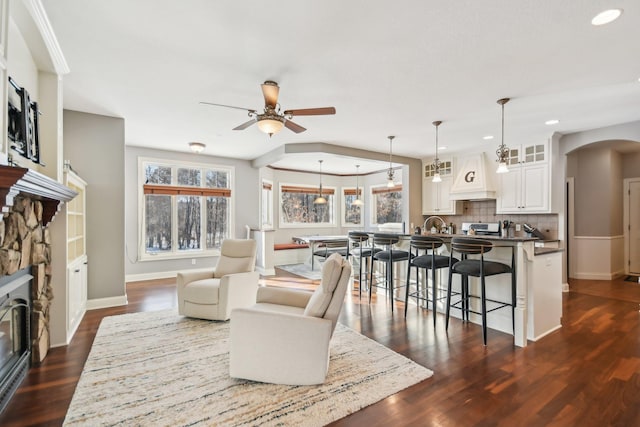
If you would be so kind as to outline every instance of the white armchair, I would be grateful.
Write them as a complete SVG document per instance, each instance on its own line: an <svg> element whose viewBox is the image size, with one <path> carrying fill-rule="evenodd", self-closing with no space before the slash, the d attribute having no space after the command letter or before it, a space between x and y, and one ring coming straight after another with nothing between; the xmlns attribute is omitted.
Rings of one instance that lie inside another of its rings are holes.
<svg viewBox="0 0 640 427"><path fill-rule="evenodd" d="M177 273L177 286L178 308L179 314L191 317L212 320L229 320L232 309L238 307L247 307L255 304L258 286L259 274L255 272L256 250L256 240L227 239L222 242L221 253L215 268L185 271Z"/></svg>
<svg viewBox="0 0 640 427"><path fill-rule="evenodd" d="M321 282L315 292L271 287L259 287L256 304L249 308L240 308L232 310L230 328L230 376L262 382L293 385L307 385L324 383L329 365L329 343L342 308L351 273L351 265L339 254L332 254L323 265Z"/></svg>

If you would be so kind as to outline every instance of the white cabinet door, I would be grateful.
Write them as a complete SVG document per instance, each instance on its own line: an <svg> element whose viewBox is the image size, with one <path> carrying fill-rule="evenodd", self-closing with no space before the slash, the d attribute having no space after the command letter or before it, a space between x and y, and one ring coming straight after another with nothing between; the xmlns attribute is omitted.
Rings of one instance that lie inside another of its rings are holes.
<svg viewBox="0 0 640 427"><path fill-rule="evenodd" d="M549 209L549 177L547 164L536 164L523 167L521 171L522 187L521 202L523 211L528 212L547 212Z"/></svg>
<svg viewBox="0 0 640 427"><path fill-rule="evenodd" d="M441 182L437 183L433 183L430 178L423 180L423 215L456 215L461 202L450 200L450 190L453 184L453 178L449 177L447 178L443 178Z"/></svg>
<svg viewBox="0 0 640 427"><path fill-rule="evenodd" d="M67 315L67 336L70 341L73 336L83 317L86 311L87 293L87 271L86 256L82 256L72 263L67 266L67 282L68 280L67 299L68 306Z"/></svg>
<svg viewBox="0 0 640 427"><path fill-rule="evenodd" d="M431 181L431 179L423 179L422 191L422 195L423 215L429 215L437 213L438 203L438 194L436 184Z"/></svg>
<svg viewBox="0 0 640 427"><path fill-rule="evenodd" d="M497 199L496 212L499 213L520 213L521 211L520 195L522 186L521 181L521 168L511 166L508 173L499 174L499 195Z"/></svg>

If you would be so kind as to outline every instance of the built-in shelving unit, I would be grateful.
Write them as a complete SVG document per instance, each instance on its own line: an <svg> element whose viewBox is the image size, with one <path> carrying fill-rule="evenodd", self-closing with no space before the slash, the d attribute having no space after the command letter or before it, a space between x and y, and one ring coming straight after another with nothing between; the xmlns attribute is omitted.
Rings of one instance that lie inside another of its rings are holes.
<svg viewBox="0 0 640 427"><path fill-rule="evenodd" d="M67 343L72 338L86 310L87 296L87 266L88 262L86 254L86 220L85 216L86 208L86 182L68 168L64 173L66 186L79 194L66 205L67 236L66 243L67 247L66 314L66 335Z"/></svg>

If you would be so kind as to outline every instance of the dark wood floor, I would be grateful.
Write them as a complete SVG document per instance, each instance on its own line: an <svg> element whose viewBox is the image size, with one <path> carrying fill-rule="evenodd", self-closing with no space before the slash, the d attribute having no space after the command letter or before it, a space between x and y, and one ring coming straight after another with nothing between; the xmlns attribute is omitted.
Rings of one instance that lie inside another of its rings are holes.
<svg viewBox="0 0 640 427"><path fill-rule="evenodd" d="M354 296L349 296L340 322L435 371L433 377L336 422L335 426L594 426L640 426L640 284L621 281L574 281L570 283L571 291L563 295L563 328L523 349L514 347L510 336L490 330L488 346L483 346L479 326L453 320L447 335L440 315L434 331L430 314L412 306L405 322L402 303L397 303L395 313L391 313L389 304L382 298L370 305ZM27 378L0 418L1 426L61 425L100 322L103 317L131 312L159 310L174 307L176 302L173 279L128 284L127 288L129 305L121 307L88 311L71 344L64 348L55 348L41 365L31 369ZM309 280L292 278L280 271L280 276L263 282L270 285L314 287Z"/></svg>

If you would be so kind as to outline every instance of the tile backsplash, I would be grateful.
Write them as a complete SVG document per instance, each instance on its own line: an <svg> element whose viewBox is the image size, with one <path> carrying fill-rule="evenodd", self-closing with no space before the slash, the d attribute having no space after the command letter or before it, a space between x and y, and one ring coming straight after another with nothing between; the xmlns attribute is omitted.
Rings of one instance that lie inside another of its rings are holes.
<svg viewBox="0 0 640 427"><path fill-rule="evenodd" d="M554 240L558 239L558 214L496 214L496 200L485 200L483 201L463 201L462 215L444 216L440 216L448 223L453 223L456 227L458 233L463 222L501 222L504 220L509 220L513 222L511 232L515 236L525 236L526 234L522 228L519 232L515 232L515 224L521 224L526 223L539 230L543 233L548 240ZM424 215L424 220L428 217Z"/></svg>

